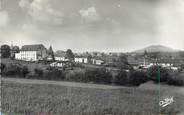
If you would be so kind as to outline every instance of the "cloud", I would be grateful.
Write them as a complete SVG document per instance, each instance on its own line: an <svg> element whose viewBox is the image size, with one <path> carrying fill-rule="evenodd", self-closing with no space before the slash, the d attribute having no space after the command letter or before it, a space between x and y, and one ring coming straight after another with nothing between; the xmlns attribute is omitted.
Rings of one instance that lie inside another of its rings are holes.
<svg viewBox="0 0 184 115"><path fill-rule="evenodd" d="M21 8L29 8L30 6L30 1L28 0L20 0L19 5Z"/></svg>
<svg viewBox="0 0 184 115"><path fill-rule="evenodd" d="M4 11L0 11L0 28L5 27L6 27L9 21L9 17L8 12Z"/></svg>
<svg viewBox="0 0 184 115"><path fill-rule="evenodd" d="M39 22L45 24L61 25L63 22L63 14L59 11L55 9L52 8L49 2L49 0L34 0L31 2L28 0L22 0L19 2L19 6L24 9L27 9L28 14L29 14L34 21Z"/></svg>
<svg viewBox="0 0 184 115"><path fill-rule="evenodd" d="M100 17L95 8L96 7L89 7L89 8L85 10L83 9L79 11L79 12L81 16L81 17L85 19L85 21L92 22L92 21L96 21L100 20Z"/></svg>
<svg viewBox="0 0 184 115"><path fill-rule="evenodd" d="M175 0L177 1L170 0L166 0L168 1L163 1L161 5L157 11L158 28L158 35L157 35L159 39L158 39L161 43L169 46L175 48L184 48L184 38L183 40L184 34L184 1L182 0Z"/></svg>

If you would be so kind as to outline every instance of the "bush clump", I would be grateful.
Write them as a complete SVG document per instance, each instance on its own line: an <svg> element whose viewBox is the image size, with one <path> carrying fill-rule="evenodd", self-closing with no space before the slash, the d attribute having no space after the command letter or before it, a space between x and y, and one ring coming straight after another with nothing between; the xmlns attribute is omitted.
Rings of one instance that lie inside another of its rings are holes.
<svg viewBox="0 0 184 115"><path fill-rule="evenodd" d="M136 86L140 86L139 85L146 82L147 80L148 82L148 78L145 72L141 71L132 71L129 78L129 81L128 81L130 85Z"/></svg>
<svg viewBox="0 0 184 115"><path fill-rule="evenodd" d="M43 78L43 74L44 74L43 70L38 68L35 68L34 71L34 77L37 79Z"/></svg>
<svg viewBox="0 0 184 115"><path fill-rule="evenodd" d="M125 71L120 71L122 72L118 72L120 73L113 78L113 83L119 85L127 85L128 83L128 73Z"/></svg>
<svg viewBox="0 0 184 115"><path fill-rule="evenodd" d="M22 69L22 73L24 79L26 76L29 72L29 71L27 66L23 66Z"/></svg>
<svg viewBox="0 0 184 115"><path fill-rule="evenodd" d="M173 73L172 75L171 73L167 80L167 84L177 86L184 86L184 74L180 73Z"/></svg>
<svg viewBox="0 0 184 115"><path fill-rule="evenodd" d="M26 76L29 72L28 68L26 67L28 66L23 66L14 64L10 64L10 65L5 67L2 72L3 75L11 77L16 76L16 77L25 78Z"/></svg>
<svg viewBox="0 0 184 115"><path fill-rule="evenodd" d="M54 68L50 70L46 70L43 75L43 78L49 80L61 80L65 79L65 75L62 70L56 69L58 68Z"/></svg>
<svg viewBox="0 0 184 115"><path fill-rule="evenodd" d="M155 81L156 82L160 82L158 81L162 82L166 82L169 76L169 70L160 66L153 66L149 68L148 71L148 75L149 79Z"/></svg>
<svg viewBox="0 0 184 115"><path fill-rule="evenodd" d="M66 76L66 80L70 81L83 82L87 83L88 82L103 84L111 84L112 80L112 76L110 72L108 72L104 69L91 69L93 70L87 69L80 69L78 70L74 70L67 72Z"/></svg>
<svg viewBox="0 0 184 115"><path fill-rule="evenodd" d="M72 70L67 72L66 75L66 80L68 81L72 81L81 82L89 82L87 81L86 81L85 72L85 70L80 69L78 70Z"/></svg>
<svg viewBox="0 0 184 115"><path fill-rule="evenodd" d="M96 69L92 70L86 69L85 75L86 79L86 81L95 83L106 84L111 84L112 82L112 77L111 73L107 71L104 69Z"/></svg>
<svg viewBox="0 0 184 115"><path fill-rule="evenodd" d="M141 71L128 71L130 72L125 71L121 71L117 76L116 75L113 81L114 84L128 86L139 86L141 84L147 82L145 81L149 81L148 80L146 73Z"/></svg>
<svg viewBox="0 0 184 115"><path fill-rule="evenodd" d="M2 64L1 62L0 67L2 73L6 67L7 66L3 63Z"/></svg>

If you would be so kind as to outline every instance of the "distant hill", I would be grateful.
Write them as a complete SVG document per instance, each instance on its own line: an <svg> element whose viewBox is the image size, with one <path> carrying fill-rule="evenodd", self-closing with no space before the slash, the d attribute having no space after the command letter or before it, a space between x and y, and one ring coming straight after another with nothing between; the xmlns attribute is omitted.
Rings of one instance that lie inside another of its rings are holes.
<svg viewBox="0 0 184 115"><path fill-rule="evenodd" d="M180 50L173 49L165 46L159 45L151 45L153 46L149 46L145 48L134 51L136 53L144 53L144 51L151 52L176 52Z"/></svg>

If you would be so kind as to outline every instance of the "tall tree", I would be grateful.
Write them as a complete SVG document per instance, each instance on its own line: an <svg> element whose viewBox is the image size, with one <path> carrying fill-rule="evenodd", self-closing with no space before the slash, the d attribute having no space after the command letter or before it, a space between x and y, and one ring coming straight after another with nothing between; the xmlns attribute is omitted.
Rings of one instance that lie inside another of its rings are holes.
<svg viewBox="0 0 184 115"><path fill-rule="evenodd" d="M7 44L1 46L1 57L4 58L9 58L10 56L10 50L11 50L9 45L5 45Z"/></svg>
<svg viewBox="0 0 184 115"><path fill-rule="evenodd" d="M179 53L180 57L184 57L184 51L180 51Z"/></svg>
<svg viewBox="0 0 184 115"><path fill-rule="evenodd" d="M52 46L50 46L48 50L48 55L51 56L52 60L54 60L54 52L52 48Z"/></svg>
<svg viewBox="0 0 184 115"><path fill-rule="evenodd" d="M125 54L120 54L119 57L119 62L126 63L128 62L127 57Z"/></svg>
<svg viewBox="0 0 184 115"><path fill-rule="evenodd" d="M10 50L11 55L10 53L11 57L11 58L15 58L15 53L19 53L20 50L18 46L11 46L11 52Z"/></svg>
<svg viewBox="0 0 184 115"><path fill-rule="evenodd" d="M145 59L146 58L148 57L148 53L147 50L145 50L143 55Z"/></svg>
<svg viewBox="0 0 184 115"><path fill-rule="evenodd" d="M19 53L20 50L18 46L13 46L13 48L11 50L15 53Z"/></svg>
<svg viewBox="0 0 184 115"><path fill-rule="evenodd" d="M74 55L71 49L68 49L66 52L66 56L71 62L74 58Z"/></svg>
<svg viewBox="0 0 184 115"><path fill-rule="evenodd" d="M127 61L127 56L125 54L121 54L118 56L118 60L115 62L117 67L121 68L122 69L128 69L129 68L128 59Z"/></svg>

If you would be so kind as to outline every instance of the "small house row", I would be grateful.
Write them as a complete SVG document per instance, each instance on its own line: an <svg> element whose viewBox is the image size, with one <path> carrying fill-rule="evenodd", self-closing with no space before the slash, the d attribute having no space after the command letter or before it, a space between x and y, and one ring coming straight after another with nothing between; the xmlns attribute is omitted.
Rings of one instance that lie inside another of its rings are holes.
<svg viewBox="0 0 184 115"><path fill-rule="evenodd" d="M74 58L74 62L76 63L80 63L89 64L101 65L105 63L102 59L92 58L90 58L82 56L77 56ZM68 57L63 57L65 56L61 57L55 57L55 60L58 61L68 61L70 60L66 58Z"/></svg>

